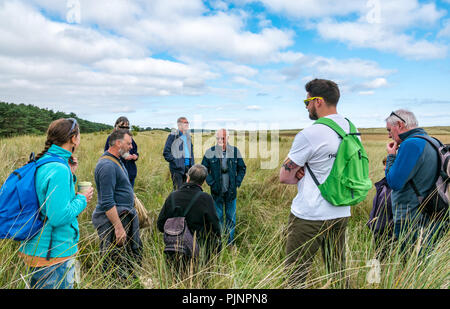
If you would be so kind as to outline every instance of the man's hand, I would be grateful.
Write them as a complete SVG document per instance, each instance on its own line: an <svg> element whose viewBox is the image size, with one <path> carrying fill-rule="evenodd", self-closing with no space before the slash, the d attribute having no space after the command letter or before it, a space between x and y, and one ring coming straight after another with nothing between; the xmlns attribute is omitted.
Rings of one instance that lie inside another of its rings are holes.
<svg viewBox="0 0 450 309"><path fill-rule="evenodd" d="M296 175L295 175L298 180L302 179L303 178L305 174L304 167L300 167L300 168L296 173Z"/></svg>
<svg viewBox="0 0 450 309"><path fill-rule="evenodd" d="M123 224L117 224L115 227L115 232L116 242L117 246L121 246L126 243L127 236L126 232L122 225Z"/></svg>
<svg viewBox="0 0 450 309"><path fill-rule="evenodd" d="M393 142L388 143L386 149L387 149L387 153L389 154L396 155L397 151L399 146L398 145L395 141L391 141Z"/></svg>
<svg viewBox="0 0 450 309"><path fill-rule="evenodd" d="M279 178L281 183L288 184L297 184L300 179L304 176L304 172L303 167L298 166L298 165L291 160L292 159L287 158L284 162L283 165L280 170L280 174Z"/></svg>

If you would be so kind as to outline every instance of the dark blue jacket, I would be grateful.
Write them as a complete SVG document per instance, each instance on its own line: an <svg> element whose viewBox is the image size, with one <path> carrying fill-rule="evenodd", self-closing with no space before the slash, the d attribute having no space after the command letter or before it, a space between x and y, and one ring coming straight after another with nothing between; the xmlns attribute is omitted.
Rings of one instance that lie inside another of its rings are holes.
<svg viewBox="0 0 450 309"><path fill-rule="evenodd" d="M423 221L422 215L418 211L419 201L409 181L413 180L421 196L426 196L432 188L436 180L437 172L438 159L436 151L426 140L419 138L413 138L414 135L428 135L422 128L415 128L399 135L402 141L398 150L397 155L388 155L387 159L385 172L387 181L392 190L392 205L394 217L395 233L398 237L401 227L408 227L407 222L414 220Z"/></svg>
<svg viewBox="0 0 450 309"><path fill-rule="evenodd" d="M373 200L373 206L369 216L369 221L367 224L374 234L381 235L392 234L393 230L393 218L391 196L392 191L387 182L386 178L384 178L379 181L375 183L376 193Z"/></svg>
<svg viewBox="0 0 450 309"><path fill-rule="evenodd" d="M240 187L246 172L246 166L240 152L236 147L227 144L227 155L226 155L229 177L229 185L227 193L223 196L222 191L222 167L221 163L222 153L222 149L216 146L214 146L207 150L203 158L202 163L208 170L208 175L206 179L207 184L210 186L211 194L216 202L222 202L225 200L227 202L234 200L237 195L237 188Z"/></svg>
<svg viewBox="0 0 450 309"><path fill-rule="evenodd" d="M185 172L185 154L184 149L185 145L181 137L180 131L177 130L172 132L168 135L163 152L164 159L169 162L169 166L171 173L177 172L184 174ZM190 148L190 166L195 164L193 152L193 146L190 134L186 134L187 142L188 145L186 146Z"/></svg>
<svg viewBox="0 0 450 309"><path fill-rule="evenodd" d="M133 160L126 160L122 158L120 158L121 161L125 167L128 173L130 180L135 179L137 175L137 167L135 162L137 161ZM139 156L137 144L135 142L133 138L132 140L132 149L128 152L132 155L137 154L135 155ZM110 136L108 136L105 146L104 151L106 152L109 148L109 142Z"/></svg>

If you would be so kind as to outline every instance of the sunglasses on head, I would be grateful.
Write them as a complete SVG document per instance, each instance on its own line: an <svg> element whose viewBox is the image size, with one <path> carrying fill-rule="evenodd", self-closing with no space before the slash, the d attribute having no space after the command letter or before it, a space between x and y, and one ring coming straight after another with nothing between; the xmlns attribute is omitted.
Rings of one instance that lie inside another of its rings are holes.
<svg viewBox="0 0 450 309"><path fill-rule="evenodd" d="M74 129L77 124L77 120L74 118L70 118L66 119L72 121L72 125L70 130L68 134L70 137L70 135Z"/></svg>
<svg viewBox="0 0 450 309"><path fill-rule="evenodd" d="M393 111L392 111L390 115L391 116L389 117L394 116L398 118L403 122L406 124L406 121L401 117Z"/></svg>

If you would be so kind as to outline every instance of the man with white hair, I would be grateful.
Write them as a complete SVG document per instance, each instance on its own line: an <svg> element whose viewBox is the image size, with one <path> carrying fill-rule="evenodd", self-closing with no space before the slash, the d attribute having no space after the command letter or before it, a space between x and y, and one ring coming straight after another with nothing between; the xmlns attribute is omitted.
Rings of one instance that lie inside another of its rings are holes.
<svg viewBox="0 0 450 309"><path fill-rule="evenodd" d="M229 135L226 129L219 129L216 134L217 144L206 151L202 163L208 170L208 175L206 179L207 184L210 186L212 195L221 227L224 228L223 219L223 210L225 207L225 227L229 235L228 244L234 244L234 238L236 222L236 205L237 189L241 184L244 178L246 171L246 166L239 150L235 147L228 144Z"/></svg>
<svg viewBox="0 0 450 309"><path fill-rule="evenodd" d="M393 141L387 144L387 159L385 172L387 181L392 190L391 200L394 219L394 232L396 239L401 240L401 247L403 251L409 242L414 242L417 238L419 229L425 226L429 223L429 219L426 214L419 210L420 203L418 197L419 196L425 197L430 193L437 178L438 164L438 159L436 151L430 143L424 139L416 136L428 136L424 129L418 127L418 123L414 114L408 110L400 109L392 112L386 120L386 126L389 136ZM437 145L439 144L433 140Z"/></svg>

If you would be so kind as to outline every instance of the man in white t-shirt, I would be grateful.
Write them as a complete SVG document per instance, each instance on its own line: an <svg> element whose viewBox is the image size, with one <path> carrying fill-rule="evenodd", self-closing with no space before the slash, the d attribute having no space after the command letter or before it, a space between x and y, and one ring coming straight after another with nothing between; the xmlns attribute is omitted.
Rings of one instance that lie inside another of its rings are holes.
<svg viewBox="0 0 450 309"><path fill-rule="evenodd" d="M287 158L280 170L280 182L287 184L296 184L299 192L292 202L288 231L286 250L287 258L286 263L289 273L289 285L296 286L305 282L312 262L317 251L321 247L325 264L328 272L342 275L345 267L345 232L348 220L351 214L349 206L334 206L323 198L318 187L305 165L307 164L319 183L323 183L330 174L341 140L338 134L328 126L320 124L314 124L297 133ZM332 81L320 79L315 79L304 85L308 95L305 103L311 120L316 120L322 117L328 117L338 124L347 134L350 129L348 121L342 116L337 113L337 105L340 95L338 85Z"/></svg>

